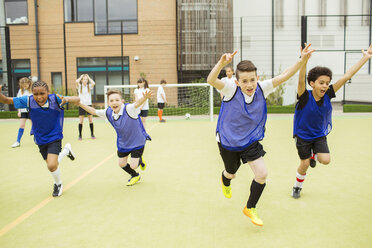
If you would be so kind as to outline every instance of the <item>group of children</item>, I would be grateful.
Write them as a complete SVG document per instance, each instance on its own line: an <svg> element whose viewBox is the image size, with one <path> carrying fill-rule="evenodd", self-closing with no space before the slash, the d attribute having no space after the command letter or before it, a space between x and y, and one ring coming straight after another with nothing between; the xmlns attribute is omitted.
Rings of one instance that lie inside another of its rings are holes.
<svg viewBox="0 0 372 248"><path fill-rule="evenodd" d="M223 97L216 130L216 138L225 169L221 176L223 194L227 198L232 198L231 181L235 176L241 164L248 163L254 174L250 187L250 193L247 203L243 209L243 213L249 217L254 224L262 226L263 222L258 215L256 206L265 187L268 173L263 157L266 153L260 142L264 137L267 114L266 97L278 86L287 80L299 70L298 98L294 119L294 135L300 160L295 183L292 192L293 198L299 198L308 167L314 167L317 161L323 164L327 164L331 161L326 138L332 127L331 117L332 109L330 100L335 94L372 56L372 46L366 51L362 50L363 55L362 59L349 69L345 75L331 86L332 73L327 67L316 67L310 70L307 78L312 90L306 90L305 78L306 74L306 64L314 50L308 45L304 46L299 60L279 75L269 80L259 81L255 65L250 60L243 60L237 65L236 74L236 79L232 79L233 72L227 75L228 79L221 80L217 78L221 71L230 63L237 52L224 54L209 74L207 82L221 92ZM117 133L117 153L119 166L130 175L127 185L132 186L140 180L140 174L135 170L139 167L144 171L147 165L142 159L146 141L151 139L145 129L144 125L147 114L146 103L153 93L148 89L147 80L139 79L134 103L124 103L121 92L116 90L107 91L108 108L101 110L97 110L90 106L91 102L84 100L82 94L94 88L94 82L86 75L82 75L78 80L79 97L64 97L54 94L49 94L49 88L45 82L39 81L32 84L31 95L27 95L15 97L6 97L0 93L0 103L13 104L18 109L27 109L32 123L32 131L35 141L46 164L54 179L53 196L60 196L62 192L62 185L58 166L63 157L67 156L73 160L74 155L68 143L62 151L63 116L64 112L63 105L69 102L77 105L83 110L79 114L87 113L107 119ZM166 98L163 87L159 87L158 94L158 112L160 120ZM94 137L92 124L91 129L92 138ZM130 163L127 162L130 154ZM160 85L166 85L165 81Z"/></svg>

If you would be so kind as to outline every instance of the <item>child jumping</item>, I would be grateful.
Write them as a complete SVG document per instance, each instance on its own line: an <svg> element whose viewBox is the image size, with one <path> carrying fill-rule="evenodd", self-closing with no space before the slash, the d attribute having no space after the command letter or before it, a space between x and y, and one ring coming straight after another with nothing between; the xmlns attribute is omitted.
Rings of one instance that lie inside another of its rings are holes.
<svg viewBox="0 0 372 248"><path fill-rule="evenodd" d="M294 119L294 127L293 134L296 142L296 146L300 160L300 164L297 170L295 183L292 192L292 197L296 199L300 197L300 193L302 189L308 167L316 167L316 161L326 165L330 163L330 154L327 142L327 136L332 128L332 106L330 100L336 96L335 94L372 56L372 46L366 51L362 50L363 57L353 66L335 83L330 85L332 78L332 72L329 68L317 66L311 69L308 73L307 80L313 90L306 90L306 62L302 67L299 74L298 93L298 101L296 105Z"/></svg>
<svg viewBox="0 0 372 248"><path fill-rule="evenodd" d="M17 141L10 147L15 148L20 146L21 139L23 135L25 126L26 120L29 119L29 112L27 108L21 108L23 109L18 109L18 116L20 119L20 124L18 132ZM25 77L24 77L19 80L19 90L17 94L17 97L28 96L32 94L31 92L31 88L32 82L29 78Z"/></svg>
<svg viewBox="0 0 372 248"><path fill-rule="evenodd" d="M0 93L0 103L13 104L16 109L28 108L30 117L32 121L32 132L34 135L34 139L39 148L41 154L47 165L47 167L51 174L54 180L53 193L52 192L53 197L61 196L63 188L60 175L59 164L64 157L67 156L72 160L76 159L69 144L66 144L63 150L61 152L61 147L63 136L63 128L64 110L62 105L68 102L78 104L80 98L76 97L64 97L63 100L55 94L49 94L49 89L47 84L42 81L38 81L32 84L32 95L19 97L7 97ZM2 87L0 84L0 92Z"/></svg>
<svg viewBox="0 0 372 248"><path fill-rule="evenodd" d="M167 83L165 80L161 80L160 85L158 88L157 93L158 112L159 122L166 122L166 120L162 118L164 106L165 106L165 103L167 103L166 95L163 86L164 88Z"/></svg>
<svg viewBox="0 0 372 248"><path fill-rule="evenodd" d="M131 186L137 183L140 179L140 174L135 171L139 166L144 171L147 165L140 159L144 151L146 141L151 139L145 130L140 117L141 107L152 95L151 91L144 91L141 98L133 104L124 104L121 91L115 90L111 90L106 93L109 107L103 110L97 110L82 103L78 105L91 114L104 118L107 118L108 120L114 128L117 134L117 155L119 158L119 166L132 177L128 180L127 186ZM128 162L128 155L131 155L130 164Z"/></svg>
<svg viewBox="0 0 372 248"><path fill-rule="evenodd" d="M263 158L266 153L259 141L264 138L265 126L267 116L266 97L278 86L287 80L297 72L310 56L313 51L309 49L310 44L303 50L301 59L282 73L272 79L258 82L257 69L251 61L247 60L243 60L237 65L236 74L237 82L223 82L217 78L221 70L232 61L233 56L238 52L223 54L218 62L212 70L207 78L207 82L220 91L224 95L217 124L216 137L221 156L224 163L225 169L222 173L222 191L226 198L231 198L232 195L230 183L241 165L241 161L249 164L254 174L254 178L251 184L249 198L242 212L249 217L254 224L262 226L263 222L259 217L257 213L256 206L264 189L267 175L267 170Z"/></svg>

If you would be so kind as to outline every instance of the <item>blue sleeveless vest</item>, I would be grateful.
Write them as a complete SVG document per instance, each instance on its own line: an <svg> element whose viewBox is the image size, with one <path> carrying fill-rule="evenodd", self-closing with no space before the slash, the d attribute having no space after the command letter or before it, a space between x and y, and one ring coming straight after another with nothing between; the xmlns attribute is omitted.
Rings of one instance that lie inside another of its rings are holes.
<svg viewBox="0 0 372 248"><path fill-rule="evenodd" d="M332 107L330 99L326 93L324 96L324 101L322 106L318 106L312 94L312 91L308 90L309 98L307 103L304 108L299 110L296 106L294 118L294 130L293 134L305 140L311 140L328 135L332 128Z"/></svg>
<svg viewBox="0 0 372 248"><path fill-rule="evenodd" d="M262 90L258 83L254 98L251 103L247 104L245 101L243 93L238 86L234 95L230 101L223 101L220 110L216 131L219 136L221 145L227 150L236 151L241 151L243 150L256 141L262 140L264 136L266 119L267 119L267 110L266 101Z"/></svg>
<svg viewBox="0 0 372 248"><path fill-rule="evenodd" d="M145 146L146 140L151 140L150 136L146 132L143 125L140 116L138 119L134 119L129 116L126 111L127 104L125 103L123 113L118 120L115 120L112 115L113 110L109 106L106 112L106 116L109 121L114 128L117 134L117 148L119 152L125 153L140 149Z"/></svg>
<svg viewBox="0 0 372 248"><path fill-rule="evenodd" d="M57 96L54 94L49 94L48 97L49 108L43 108L37 103L32 95L29 96L29 110L30 118L32 121L32 131L31 131L34 135L34 140L37 145L44 145L63 138L63 133L64 109L60 107L57 100Z"/></svg>

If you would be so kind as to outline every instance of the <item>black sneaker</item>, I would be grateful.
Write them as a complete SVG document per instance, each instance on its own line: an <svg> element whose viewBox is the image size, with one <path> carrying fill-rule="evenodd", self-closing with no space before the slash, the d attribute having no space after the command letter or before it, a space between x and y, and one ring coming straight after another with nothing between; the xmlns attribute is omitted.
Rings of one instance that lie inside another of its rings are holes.
<svg viewBox="0 0 372 248"><path fill-rule="evenodd" d="M312 154L311 158L310 156L310 167L315 168L316 166L315 154Z"/></svg>
<svg viewBox="0 0 372 248"><path fill-rule="evenodd" d="M61 195L62 194L62 190L63 188L62 184L54 184L53 195L53 197L57 197Z"/></svg>
<svg viewBox="0 0 372 248"><path fill-rule="evenodd" d="M66 148L69 152L67 156L68 157L72 160L76 159L75 158L75 155L72 150L71 145L68 143L67 143L64 148L65 150Z"/></svg>
<svg viewBox="0 0 372 248"><path fill-rule="evenodd" d="M303 188L297 187L293 187L292 196L292 197L296 199L300 198L300 193L302 189Z"/></svg>

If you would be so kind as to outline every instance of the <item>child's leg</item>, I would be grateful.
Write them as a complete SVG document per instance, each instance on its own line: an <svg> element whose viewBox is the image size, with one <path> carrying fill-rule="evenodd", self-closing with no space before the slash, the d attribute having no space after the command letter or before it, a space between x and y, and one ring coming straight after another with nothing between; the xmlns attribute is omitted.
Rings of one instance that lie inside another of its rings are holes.
<svg viewBox="0 0 372 248"><path fill-rule="evenodd" d="M133 177L137 176L138 174L135 170L131 168L131 164L130 166L128 162L127 164L128 158L128 156L124 156L126 157L119 157L118 163L119 161L119 166L126 172Z"/></svg>
<svg viewBox="0 0 372 248"><path fill-rule="evenodd" d="M141 117L141 120L145 129L146 129L146 117Z"/></svg>
<svg viewBox="0 0 372 248"><path fill-rule="evenodd" d="M83 138L82 137L82 131L83 125L84 115L79 115L79 123L78 127L79 133L79 139Z"/></svg>
<svg viewBox="0 0 372 248"><path fill-rule="evenodd" d="M158 114L159 120L163 120L162 119L163 110L158 108Z"/></svg>
<svg viewBox="0 0 372 248"><path fill-rule="evenodd" d="M91 137L94 138L95 137L94 134L93 122L93 118L91 114L88 114L88 119L90 124L88 125L90 125Z"/></svg>
<svg viewBox="0 0 372 248"><path fill-rule="evenodd" d="M218 144L219 148L221 157L224 163L225 170L222 173L222 179L224 186L230 186L230 184L231 180L235 178L235 174L238 170L241 164L240 160L240 156L238 152L236 152L230 151L222 147L222 146L219 142Z"/></svg>
<svg viewBox="0 0 372 248"><path fill-rule="evenodd" d="M17 140L12 146L14 148L20 146L20 142L24 132L25 124L27 119L25 118L21 118L20 121L20 126L18 131Z"/></svg>
<svg viewBox="0 0 372 248"><path fill-rule="evenodd" d="M255 177L251 184L250 191L250 195L247 203L247 207L248 209L252 208L256 208L256 205L259 200L264 189L266 184L266 179L268 174L266 166L262 157L259 158L253 161L248 162L253 172Z"/></svg>

